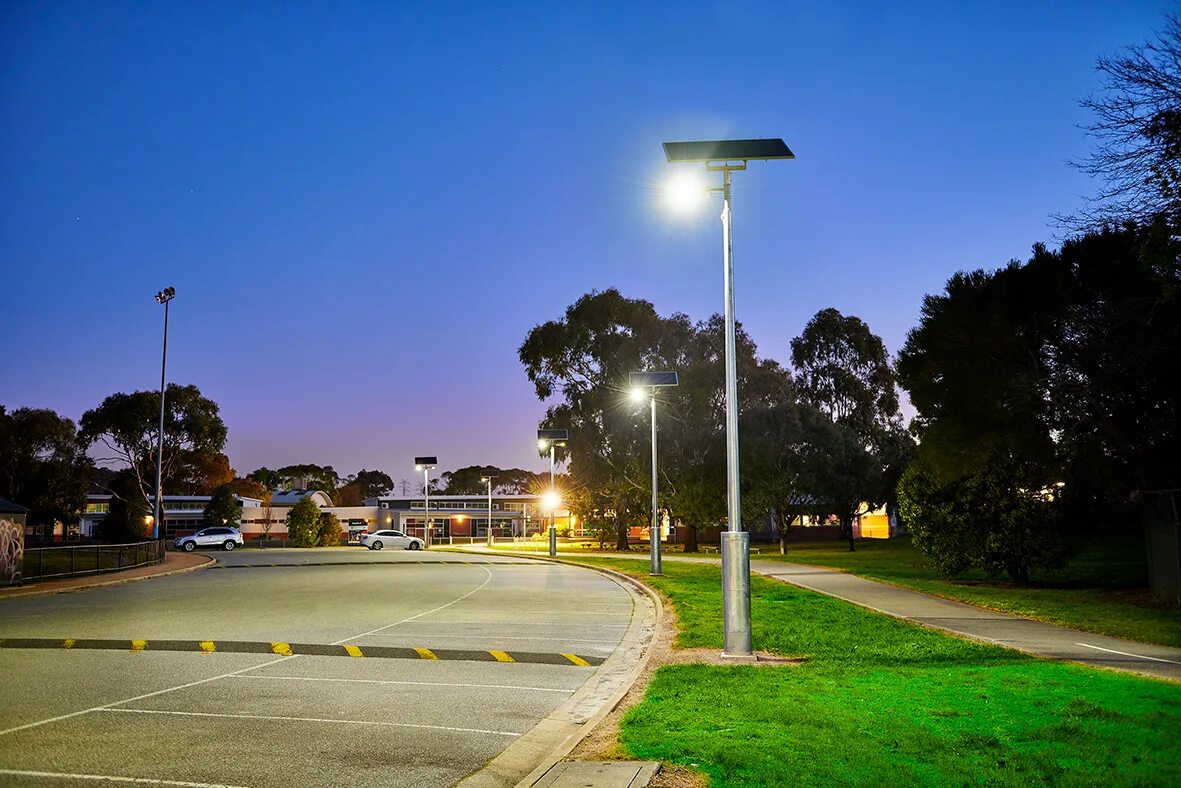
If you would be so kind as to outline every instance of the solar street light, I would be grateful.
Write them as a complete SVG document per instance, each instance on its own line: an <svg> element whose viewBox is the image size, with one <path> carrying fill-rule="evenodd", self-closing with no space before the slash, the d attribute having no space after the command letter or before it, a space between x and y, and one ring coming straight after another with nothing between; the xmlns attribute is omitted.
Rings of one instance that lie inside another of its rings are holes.
<svg viewBox="0 0 1181 788"><path fill-rule="evenodd" d="M672 387L680 385L678 373L674 371L665 372L633 372L629 374L629 383L632 388L632 399L636 399L636 392L640 393L642 399L647 389L650 389L651 446L652 514L650 529L650 575L657 576L662 575L662 564L658 507L657 438L656 399L657 389L661 387Z"/></svg>
<svg viewBox="0 0 1181 788"><path fill-rule="evenodd" d="M550 455L550 490L546 498L552 497L554 501L558 500L554 479L555 455L555 449L557 445L565 446L568 439L568 429L537 429L538 448L543 451L548 447ZM549 538L549 557L556 557L557 552L556 545L556 531L555 522L556 502L550 509Z"/></svg>
<svg viewBox="0 0 1181 788"><path fill-rule="evenodd" d="M725 320L725 404L726 422L728 527L721 540L723 588L724 642L723 656L753 658L751 643L749 561L749 534L742 530L741 519L736 366L736 350L733 279L731 201L731 172L747 170L748 162L796 158L781 138L758 139L664 142L662 146L669 163L704 163L708 172L722 172L722 187L709 190L723 195L722 213Z"/></svg>
<svg viewBox="0 0 1181 788"><path fill-rule="evenodd" d="M487 546L490 548L494 546L494 538L492 528L492 489L494 480L498 477L497 473L487 470L481 478L481 482L487 483L488 507L487 534Z"/></svg>
<svg viewBox="0 0 1181 788"><path fill-rule="evenodd" d="M164 436L165 394L169 304L175 296L175 288L167 287L157 293L155 297L157 302L165 306L161 376L159 424L157 446L157 460L154 501L153 539L166 540L166 533L163 526L162 491L162 459Z"/></svg>
<svg viewBox="0 0 1181 788"><path fill-rule="evenodd" d="M424 543L428 549L432 544L432 534L431 521L429 511L429 472L437 467L437 457L431 456L425 456L421 457L415 457L415 469L424 473Z"/></svg>

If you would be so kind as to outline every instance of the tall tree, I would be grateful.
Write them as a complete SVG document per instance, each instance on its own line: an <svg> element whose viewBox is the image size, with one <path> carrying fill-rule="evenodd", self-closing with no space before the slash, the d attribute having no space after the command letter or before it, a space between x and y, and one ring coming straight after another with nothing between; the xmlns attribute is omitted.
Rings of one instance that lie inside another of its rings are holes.
<svg viewBox="0 0 1181 788"><path fill-rule="evenodd" d="M332 466L321 466L313 464L299 464L282 467L275 471L280 482L281 486L300 489L312 489L322 491L332 496L342 481Z"/></svg>
<svg viewBox="0 0 1181 788"><path fill-rule="evenodd" d="M1095 116L1087 130L1095 143L1089 156L1076 164L1081 170L1099 179L1103 184L1080 215L1059 218L1072 229L1095 230L1105 226L1118 226L1130 221L1148 224L1160 217L1176 228L1181 222L1181 17L1169 15L1162 30L1149 42L1128 47L1115 56L1099 58L1097 65L1103 90L1079 102Z"/></svg>
<svg viewBox="0 0 1181 788"><path fill-rule="evenodd" d="M150 504L154 484L160 401L158 391L140 391L129 394L119 393L108 396L98 407L85 413L80 422L79 440L84 447L102 446L101 463L126 466L138 484L144 501ZM166 396L164 448L162 462L164 488L168 490L195 455L217 454L224 448L227 432L216 403L204 397L195 385L169 384Z"/></svg>
<svg viewBox="0 0 1181 788"><path fill-rule="evenodd" d="M10 413L0 405L0 496L30 508L29 523L76 522L85 504L85 497L93 471L93 463L77 443L74 422L47 409L20 408Z"/></svg>
<svg viewBox="0 0 1181 788"><path fill-rule="evenodd" d="M277 471L268 468L264 466L257 469L248 474L248 478L257 482L263 486L266 490L278 490L282 486L283 480Z"/></svg>
<svg viewBox="0 0 1181 788"><path fill-rule="evenodd" d="M893 490L886 471L905 438L900 415L896 383L884 343L857 317L844 315L831 307L819 311L807 324L800 337L791 340L792 358L801 399L829 416L835 428L828 437L829 454L817 479L817 492L823 495L840 519L842 531L851 551L855 549L853 522L856 517L893 500Z"/></svg>
<svg viewBox="0 0 1181 788"><path fill-rule="evenodd" d="M242 510L230 485L226 484L216 488L204 509L203 518L207 526L229 526L236 527L240 525Z"/></svg>

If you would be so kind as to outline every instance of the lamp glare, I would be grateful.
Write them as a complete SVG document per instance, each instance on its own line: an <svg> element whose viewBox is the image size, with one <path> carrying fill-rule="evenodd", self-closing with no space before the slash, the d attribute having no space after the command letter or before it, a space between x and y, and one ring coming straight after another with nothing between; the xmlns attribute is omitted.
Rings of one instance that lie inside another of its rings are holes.
<svg viewBox="0 0 1181 788"><path fill-rule="evenodd" d="M646 392L640 388L633 388L630 392L630 399L636 403L641 403L645 398Z"/></svg>
<svg viewBox="0 0 1181 788"><path fill-rule="evenodd" d="M683 214L694 213L704 202L708 193L708 189L700 173L696 171L686 171L676 173L669 178L664 185L664 193L665 201L669 208L675 212Z"/></svg>

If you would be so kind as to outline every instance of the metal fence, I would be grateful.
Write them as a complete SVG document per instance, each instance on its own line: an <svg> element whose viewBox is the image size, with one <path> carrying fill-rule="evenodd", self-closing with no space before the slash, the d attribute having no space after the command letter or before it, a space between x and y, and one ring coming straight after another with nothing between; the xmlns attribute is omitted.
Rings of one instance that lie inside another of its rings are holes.
<svg viewBox="0 0 1181 788"><path fill-rule="evenodd" d="M32 548L26 548L24 552L22 582L28 582L98 574L159 563L165 559L164 542L159 540L124 544L97 544Z"/></svg>

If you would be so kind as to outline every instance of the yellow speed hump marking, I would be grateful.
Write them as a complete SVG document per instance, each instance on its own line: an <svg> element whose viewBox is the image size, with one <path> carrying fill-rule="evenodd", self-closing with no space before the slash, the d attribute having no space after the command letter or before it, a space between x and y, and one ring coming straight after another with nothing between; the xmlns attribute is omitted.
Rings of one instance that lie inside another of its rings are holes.
<svg viewBox="0 0 1181 788"><path fill-rule="evenodd" d="M76 639L66 639L62 641L62 647L66 649L73 648L76 642Z"/></svg>
<svg viewBox="0 0 1181 788"><path fill-rule="evenodd" d="M273 653L283 656L293 656L293 653L290 644L285 642L272 642L271 644Z"/></svg>
<svg viewBox="0 0 1181 788"><path fill-rule="evenodd" d="M562 653L561 656L567 659L575 665L585 667L591 664L575 654L569 653Z"/></svg>
<svg viewBox="0 0 1181 788"><path fill-rule="evenodd" d="M505 652L504 651L490 650L487 652L494 657L499 662L504 662L508 663L515 662L514 658Z"/></svg>
<svg viewBox="0 0 1181 788"><path fill-rule="evenodd" d="M140 652L144 651L147 647L149 641L143 640L131 640L131 652Z"/></svg>
<svg viewBox="0 0 1181 788"><path fill-rule="evenodd" d="M437 655L430 649L426 648L415 648L416 653L423 659L430 660L434 660L438 659Z"/></svg>
<svg viewBox="0 0 1181 788"><path fill-rule="evenodd" d="M211 641L199 641L199 647L202 653L207 654L214 653L216 649L215 643Z"/></svg>
<svg viewBox="0 0 1181 788"><path fill-rule="evenodd" d="M344 648L347 654L352 657L364 657L364 653L358 646L354 645L345 645Z"/></svg>

